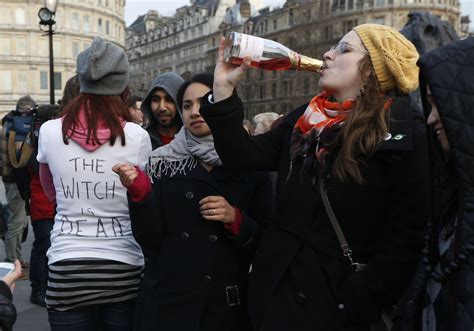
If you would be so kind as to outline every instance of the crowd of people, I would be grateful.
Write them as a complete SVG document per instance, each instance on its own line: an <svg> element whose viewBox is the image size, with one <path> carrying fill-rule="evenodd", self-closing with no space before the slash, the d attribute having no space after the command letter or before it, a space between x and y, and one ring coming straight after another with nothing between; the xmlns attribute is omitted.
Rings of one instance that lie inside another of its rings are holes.
<svg viewBox="0 0 474 331"><path fill-rule="evenodd" d="M414 44L388 25L361 24L349 32L323 55L318 92L308 103L287 114L266 113L255 116L253 123L244 118L244 107L236 90L251 62L247 57L241 66L224 63L225 40L221 40L215 74L201 73L186 81L173 71L156 76L143 100L129 92L130 67L124 50L97 37L77 58L77 74L67 82L60 106L39 106L43 113L58 114L42 124L26 170L28 181L21 184L14 177L26 177L5 155L6 133L2 133L2 171L10 214L5 235L6 259L17 267L0 281L0 324L8 330L16 319L9 289L28 267L32 290L30 301L46 307L51 330L270 331L304 330L341 331L465 331L474 329L474 256L474 115L474 38L457 41L419 56ZM19 248L29 212L35 237L29 266L22 258ZM15 111L19 116L36 105L31 97L20 98Z"/></svg>

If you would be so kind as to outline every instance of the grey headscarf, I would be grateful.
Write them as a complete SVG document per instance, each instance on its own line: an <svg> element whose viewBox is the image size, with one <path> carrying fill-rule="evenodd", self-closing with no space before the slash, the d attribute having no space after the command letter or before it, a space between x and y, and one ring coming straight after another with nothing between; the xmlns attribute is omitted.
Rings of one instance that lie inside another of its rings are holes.
<svg viewBox="0 0 474 331"><path fill-rule="evenodd" d="M221 166L222 163L216 151L214 144L213 136L209 135L201 137L197 137L192 134L183 126L170 143L155 150L151 154L146 168L146 172L153 181L154 177L158 179L164 176L172 177L177 174L184 174L196 167L198 160L214 166Z"/></svg>

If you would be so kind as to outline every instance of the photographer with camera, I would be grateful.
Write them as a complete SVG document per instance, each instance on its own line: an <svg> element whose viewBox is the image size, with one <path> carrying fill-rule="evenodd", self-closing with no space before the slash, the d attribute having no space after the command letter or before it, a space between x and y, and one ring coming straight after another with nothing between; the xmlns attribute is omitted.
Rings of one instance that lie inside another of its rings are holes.
<svg viewBox="0 0 474 331"><path fill-rule="evenodd" d="M34 241L32 247L30 258L30 273L31 289L30 302L41 306L46 307L45 299L48 274L48 260L46 254L50 246L50 233L53 228L56 205L49 200L44 191L41 184L39 172L39 164L36 158L38 151L38 136L41 125L48 120L55 118L59 115L59 106L55 105L42 105L37 108L32 128L32 137L31 142L34 149L26 167L24 168L27 172L24 177L29 179L27 188L29 201L30 216L34 234Z"/></svg>
<svg viewBox="0 0 474 331"><path fill-rule="evenodd" d="M6 261L12 262L18 259L23 269L28 269L28 263L23 260L21 252L21 244L24 231L28 224L28 219L25 208L25 201L23 200L17 185L18 176L14 173L10 158L9 159L7 133L5 124L8 118L14 116L23 116L36 106L35 101L28 95L19 99L15 109L2 118L2 124L3 128L0 137L0 151L1 157L2 179L5 187L7 206L9 212L9 216L7 220L7 230L5 234L5 243ZM27 274L23 271L22 278L27 278Z"/></svg>

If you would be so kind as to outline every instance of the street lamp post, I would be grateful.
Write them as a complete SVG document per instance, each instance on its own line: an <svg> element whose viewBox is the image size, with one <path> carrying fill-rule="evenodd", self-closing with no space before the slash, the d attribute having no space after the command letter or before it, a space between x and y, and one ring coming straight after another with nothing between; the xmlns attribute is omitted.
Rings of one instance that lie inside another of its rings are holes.
<svg viewBox="0 0 474 331"><path fill-rule="evenodd" d="M49 69L50 91L50 104L55 104L55 99L54 68L53 45L53 36L55 33L55 28L53 28L56 23L54 20L57 4L57 0L45 0L45 7L41 8L38 13L40 20L39 24L40 26L40 30L46 33L49 37ZM48 26L48 30L43 30L42 26Z"/></svg>

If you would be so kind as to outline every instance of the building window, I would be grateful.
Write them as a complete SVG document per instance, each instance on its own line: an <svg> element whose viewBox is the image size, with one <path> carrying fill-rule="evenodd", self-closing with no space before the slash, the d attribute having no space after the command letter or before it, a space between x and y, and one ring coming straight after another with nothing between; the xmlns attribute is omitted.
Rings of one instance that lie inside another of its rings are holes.
<svg viewBox="0 0 474 331"><path fill-rule="evenodd" d="M303 91L304 95L308 95L309 94L310 86L310 81L308 78L304 80Z"/></svg>
<svg viewBox="0 0 474 331"><path fill-rule="evenodd" d="M73 13L72 18L72 26L73 30L74 30L78 31L80 28L80 19L79 14L75 13Z"/></svg>
<svg viewBox="0 0 474 331"><path fill-rule="evenodd" d="M259 95L260 99L265 99L266 95L265 94L265 85L261 85L260 88Z"/></svg>
<svg viewBox="0 0 474 331"><path fill-rule="evenodd" d="M289 24L290 26L294 24L294 15L293 10L290 10L289 13Z"/></svg>
<svg viewBox="0 0 474 331"><path fill-rule="evenodd" d="M286 97L288 96L288 84L285 80L283 83L283 96Z"/></svg>
<svg viewBox="0 0 474 331"><path fill-rule="evenodd" d="M343 32L344 34L349 32L350 31L356 26L358 25L358 20L356 19L357 20L344 21L343 24Z"/></svg>
<svg viewBox="0 0 474 331"><path fill-rule="evenodd" d="M46 71L41 71L40 74L40 89L45 90L49 89L48 88L48 72Z"/></svg>
<svg viewBox="0 0 474 331"><path fill-rule="evenodd" d="M100 17L98 20L98 33L101 34L103 33L102 19Z"/></svg>
<svg viewBox="0 0 474 331"><path fill-rule="evenodd" d="M271 94L272 98L276 98L277 85L276 83L272 83L271 88Z"/></svg>
<svg viewBox="0 0 474 331"><path fill-rule="evenodd" d="M288 85L288 91L289 89L288 93L290 97L291 96L293 95L293 83L291 80Z"/></svg>
<svg viewBox="0 0 474 331"><path fill-rule="evenodd" d="M328 26L327 25L324 29L324 36L325 40L331 40L332 38L332 25Z"/></svg>
<svg viewBox="0 0 474 331"><path fill-rule="evenodd" d="M60 73L54 73L54 89L57 90L62 90L62 74Z"/></svg>
<svg viewBox="0 0 474 331"><path fill-rule="evenodd" d="M16 39L16 55L27 55L27 43L26 38L20 38Z"/></svg>
<svg viewBox="0 0 474 331"><path fill-rule="evenodd" d="M83 31L85 32L89 32L90 30L89 15L88 17L87 15L83 17Z"/></svg>
<svg viewBox="0 0 474 331"><path fill-rule="evenodd" d="M383 17L376 17L375 20L375 24L385 25L385 18Z"/></svg>
<svg viewBox="0 0 474 331"><path fill-rule="evenodd" d="M54 57L63 57L62 50L62 42L58 40L54 40L53 43L53 51ZM48 49L48 57L49 55L49 47ZM48 43L48 48L49 46L49 41Z"/></svg>
<svg viewBox="0 0 474 331"><path fill-rule="evenodd" d="M79 14L75 13L73 13L72 16L72 29L78 31L80 28L81 24L79 16Z"/></svg>
<svg viewBox="0 0 474 331"><path fill-rule="evenodd" d="M6 70L0 70L0 89L4 91L11 91L12 89L12 71Z"/></svg>
<svg viewBox="0 0 474 331"><path fill-rule="evenodd" d="M273 29L276 30L277 28L277 20L273 20Z"/></svg>
<svg viewBox="0 0 474 331"><path fill-rule="evenodd" d="M384 6L385 4L385 0L376 0L376 6Z"/></svg>
<svg viewBox="0 0 474 331"><path fill-rule="evenodd" d="M106 21L106 34L109 35L110 33L110 22L108 21Z"/></svg>
<svg viewBox="0 0 474 331"><path fill-rule="evenodd" d="M17 84L17 88L19 92L27 92L28 90L28 72L26 71L18 71L17 74L18 74L17 78L18 78Z"/></svg>
<svg viewBox="0 0 474 331"><path fill-rule="evenodd" d="M75 59L77 57L80 51L80 43L77 41L73 41L72 44L72 55Z"/></svg>
<svg viewBox="0 0 474 331"><path fill-rule="evenodd" d="M11 23L11 18L12 20L11 14L11 12L10 8L6 7L0 7L0 22L3 24L7 24Z"/></svg>
<svg viewBox="0 0 474 331"><path fill-rule="evenodd" d="M0 55L11 55L11 41L10 37L0 37Z"/></svg>
<svg viewBox="0 0 474 331"><path fill-rule="evenodd" d="M42 38L42 39L39 40L39 44L38 53L39 56L48 56L49 54L49 44L47 39Z"/></svg>
<svg viewBox="0 0 474 331"><path fill-rule="evenodd" d="M16 8L15 13L15 20L16 24L20 24L22 25L26 24L25 11L23 8Z"/></svg>

